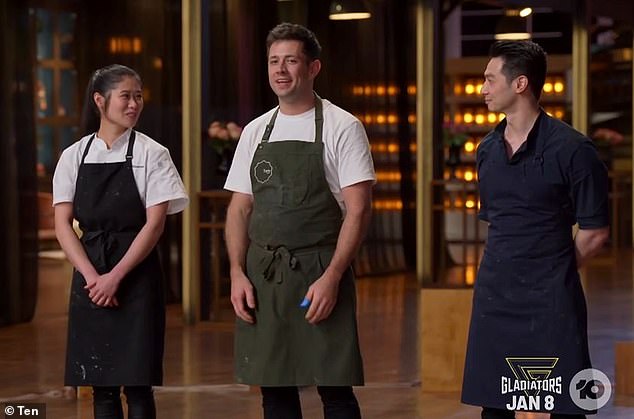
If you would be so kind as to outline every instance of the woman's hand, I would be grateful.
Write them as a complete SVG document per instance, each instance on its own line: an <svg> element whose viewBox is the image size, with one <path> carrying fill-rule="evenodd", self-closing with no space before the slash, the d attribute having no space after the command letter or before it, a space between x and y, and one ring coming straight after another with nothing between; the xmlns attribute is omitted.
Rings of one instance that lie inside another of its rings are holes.
<svg viewBox="0 0 634 419"><path fill-rule="evenodd" d="M84 288L88 291L89 297L94 304L104 307L114 307L119 305L115 295L121 280L111 273L105 274L97 277L96 280L92 280L86 279L87 284Z"/></svg>

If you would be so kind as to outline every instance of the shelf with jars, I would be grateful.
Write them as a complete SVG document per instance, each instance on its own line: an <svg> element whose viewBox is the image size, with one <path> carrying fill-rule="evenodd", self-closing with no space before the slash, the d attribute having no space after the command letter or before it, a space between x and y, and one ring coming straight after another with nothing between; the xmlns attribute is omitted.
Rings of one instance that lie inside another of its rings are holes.
<svg viewBox="0 0 634 419"><path fill-rule="evenodd" d="M595 143L599 156L609 170L610 182L609 188L611 237L610 242L613 247L630 246L632 242L632 152L633 148L632 121L632 105L633 91L632 87L633 51L631 44L632 34L631 30L619 34L612 45L593 45L589 68L591 113L589 134Z"/></svg>
<svg viewBox="0 0 634 419"><path fill-rule="evenodd" d="M589 133L595 142L601 158L609 169L615 171L631 171L632 141L632 62L633 53L631 46L627 47L618 44L612 47L599 50L592 55L590 65L590 101L592 105L590 121L591 125Z"/></svg>
<svg viewBox="0 0 634 419"><path fill-rule="evenodd" d="M403 249L403 211L405 210L401 192L402 176L400 159L402 154L401 145L398 136L399 125L405 122L400 118L406 118L410 129L410 138L409 151L414 157L416 152L415 135L415 126L416 118L414 110L416 87L413 83L405 87L411 111L399 114L397 110L397 101L401 91L396 84L368 82L352 84L347 92L351 101L348 109L365 125L375 166L377 181L373 191L373 218L371 227L357 262L356 271L362 273L374 273L406 269L407 266ZM415 173L412 172L412 182L415 182ZM415 161L412 159L412 165L415 170Z"/></svg>
<svg viewBox="0 0 634 419"><path fill-rule="evenodd" d="M444 153L445 157L443 179L435 180L435 185L442 188L442 202L435 203L434 208L444 213L445 237L450 260L459 265L476 265L480 257L487 232L487 224L477 219L477 210L479 203L475 162L477 146L484 136L505 118L504 114L489 111L484 103L481 93L484 70L488 61L488 57L470 57L447 60L445 70L445 106L443 122L444 130ZM540 102L546 112L556 118L569 121L570 98L569 85L571 62L570 56L553 55L549 57L549 71L546 78Z"/></svg>

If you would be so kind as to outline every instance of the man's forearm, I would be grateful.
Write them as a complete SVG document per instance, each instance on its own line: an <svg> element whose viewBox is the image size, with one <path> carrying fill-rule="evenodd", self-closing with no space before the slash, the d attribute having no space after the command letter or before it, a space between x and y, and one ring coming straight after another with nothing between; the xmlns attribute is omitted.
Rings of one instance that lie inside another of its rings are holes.
<svg viewBox="0 0 634 419"><path fill-rule="evenodd" d="M366 234L371 217L371 209L372 181L366 181L344 188L342 192L347 210L338 238L336 249L332 259L326 271L339 279L352 262Z"/></svg>
<svg viewBox="0 0 634 419"><path fill-rule="evenodd" d="M249 243L248 232L248 227L251 210L251 208L240 205L240 201L232 199L227 211L227 216L225 226L225 236L227 251L230 263L230 267L231 271L237 270L241 272L245 272L245 265L246 255Z"/></svg>
<svg viewBox="0 0 634 419"><path fill-rule="evenodd" d="M591 229L580 229L575 236L575 241L574 239L577 264L578 268L582 266L585 262L597 254L603 246L609 237L609 227L603 227L605 228Z"/></svg>
<svg viewBox="0 0 634 419"><path fill-rule="evenodd" d="M369 207L361 212L356 214L347 214L342 225L334 255L327 269L338 277L342 275L350 265L355 257L367 231L371 216L371 210Z"/></svg>

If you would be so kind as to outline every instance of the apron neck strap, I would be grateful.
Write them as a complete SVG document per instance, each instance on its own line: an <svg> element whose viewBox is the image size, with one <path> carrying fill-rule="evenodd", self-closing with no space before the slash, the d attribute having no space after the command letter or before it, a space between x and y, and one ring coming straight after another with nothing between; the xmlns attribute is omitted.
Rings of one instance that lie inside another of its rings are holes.
<svg viewBox="0 0 634 419"><path fill-rule="evenodd" d="M313 91L315 100L315 143L322 143L323 123L323 107L321 98ZM269 141L271 133L273 129L276 118L279 112L279 106L278 106L267 125L261 141L261 143L266 143Z"/></svg>
<svg viewBox="0 0 634 419"><path fill-rule="evenodd" d="M132 129L129 137L128 146L126 153L126 162L131 163L133 155L133 150L135 139L135 130Z"/></svg>
<svg viewBox="0 0 634 419"><path fill-rule="evenodd" d="M323 106L321 98L314 92L315 100L315 143L319 144L322 142L323 124Z"/></svg>
<svg viewBox="0 0 634 419"><path fill-rule="evenodd" d="M279 105L277 109L276 109L267 125L263 136L261 142L262 143L267 143L270 137L277 116L279 111Z"/></svg>
<svg viewBox="0 0 634 419"><path fill-rule="evenodd" d="M93 134L90 138L83 153L81 161L81 164L84 164L85 159L88 153L88 151L96 135L96 133L93 133Z"/></svg>

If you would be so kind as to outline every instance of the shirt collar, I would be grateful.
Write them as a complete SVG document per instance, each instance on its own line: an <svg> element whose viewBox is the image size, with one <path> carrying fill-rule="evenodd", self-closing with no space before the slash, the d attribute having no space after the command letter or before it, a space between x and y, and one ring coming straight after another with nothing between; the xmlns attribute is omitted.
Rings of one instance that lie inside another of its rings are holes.
<svg viewBox="0 0 634 419"><path fill-rule="evenodd" d="M128 128L123 134L116 139L115 140L112 145L112 150L117 150L127 146L127 143L129 139L132 129ZM95 138L99 140L99 144L106 148L106 144L104 140L102 139L95 132Z"/></svg>
<svg viewBox="0 0 634 419"><path fill-rule="evenodd" d="M528 150L535 150L536 142L540 135L544 135L546 131L548 118L545 117L546 113L540 106L539 113L528 135L526 140L515 153L514 156L518 155ZM498 141L504 146L504 133L507 123L507 121L505 117L494 129Z"/></svg>

